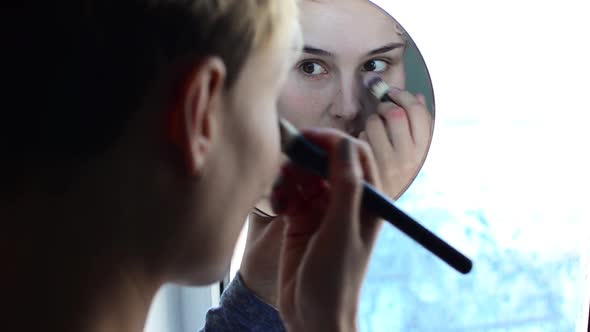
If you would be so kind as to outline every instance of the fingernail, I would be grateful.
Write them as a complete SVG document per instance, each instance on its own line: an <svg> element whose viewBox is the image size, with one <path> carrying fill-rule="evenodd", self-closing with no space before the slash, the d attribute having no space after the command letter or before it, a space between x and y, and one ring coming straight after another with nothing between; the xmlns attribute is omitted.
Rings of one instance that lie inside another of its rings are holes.
<svg viewBox="0 0 590 332"><path fill-rule="evenodd" d="M349 139L346 138L341 140L339 147L339 154L340 160L344 162L349 163L351 159L351 144Z"/></svg>

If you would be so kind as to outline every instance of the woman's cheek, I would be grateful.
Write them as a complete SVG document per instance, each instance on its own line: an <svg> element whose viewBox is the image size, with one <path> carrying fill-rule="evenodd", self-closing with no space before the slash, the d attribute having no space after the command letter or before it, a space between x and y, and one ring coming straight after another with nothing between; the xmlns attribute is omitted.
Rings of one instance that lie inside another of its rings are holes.
<svg viewBox="0 0 590 332"><path fill-rule="evenodd" d="M390 86L398 88L404 90L406 85L406 78L405 67L403 64L399 64L392 67L382 77Z"/></svg>
<svg viewBox="0 0 590 332"><path fill-rule="evenodd" d="M314 84L307 84L300 82L294 83L288 83L279 100L278 110L280 115L294 124L298 128L316 127L320 125L322 114L329 104L330 95L329 86L320 87Z"/></svg>
<svg viewBox="0 0 590 332"><path fill-rule="evenodd" d="M402 65L400 69L397 73L395 78L396 82L396 84L399 84L400 89L405 90L406 88L406 78L405 67L403 66Z"/></svg>

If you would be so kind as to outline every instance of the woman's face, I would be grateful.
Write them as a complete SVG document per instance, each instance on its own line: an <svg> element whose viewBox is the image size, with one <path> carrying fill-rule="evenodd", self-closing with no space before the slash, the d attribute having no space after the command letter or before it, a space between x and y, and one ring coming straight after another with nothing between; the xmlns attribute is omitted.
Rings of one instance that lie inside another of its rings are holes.
<svg viewBox="0 0 590 332"><path fill-rule="evenodd" d="M405 72L403 57L406 44L400 27L392 18L367 0L312 1L306 0L301 3L301 22L305 47L303 53L290 73L287 82L279 100L279 114L299 128L314 127L335 127L356 136L364 127L364 121L360 121L362 108L359 99L360 79L369 72L377 73L392 86L405 89Z"/></svg>

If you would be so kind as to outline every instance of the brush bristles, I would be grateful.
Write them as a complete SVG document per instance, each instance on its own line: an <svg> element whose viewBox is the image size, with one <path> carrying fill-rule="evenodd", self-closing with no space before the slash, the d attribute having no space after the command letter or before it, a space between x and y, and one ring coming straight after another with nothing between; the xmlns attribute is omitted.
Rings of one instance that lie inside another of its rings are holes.
<svg viewBox="0 0 590 332"><path fill-rule="evenodd" d="M369 89L372 95L380 101L383 101L387 94L389 93L390 89L389 85L381 79L380 78L376 78L370 81L369 84Z"/></svg>

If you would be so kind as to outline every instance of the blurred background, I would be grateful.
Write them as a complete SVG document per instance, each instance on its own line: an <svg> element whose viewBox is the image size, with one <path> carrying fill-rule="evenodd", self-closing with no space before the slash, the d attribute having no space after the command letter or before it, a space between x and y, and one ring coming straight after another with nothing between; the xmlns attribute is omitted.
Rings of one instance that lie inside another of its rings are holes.
<svg viewBox="0 0 590 332"><path fill-rule="evenodd" d="M360 315L361 331L576 331L588 310L589 295L582 265L582 254L588 250L590 212L587 207L589 178L588 141L590 53L587 40L590 30L588 1L382 1L374 0L400 22L413 39L424 57L433 81L436 109L435 133L427 161L417 179L398 202L398 206L472 258L475 264L471 274L464 276L457 273L392 227L386 227L380 237L364 289Z"/></svg>

